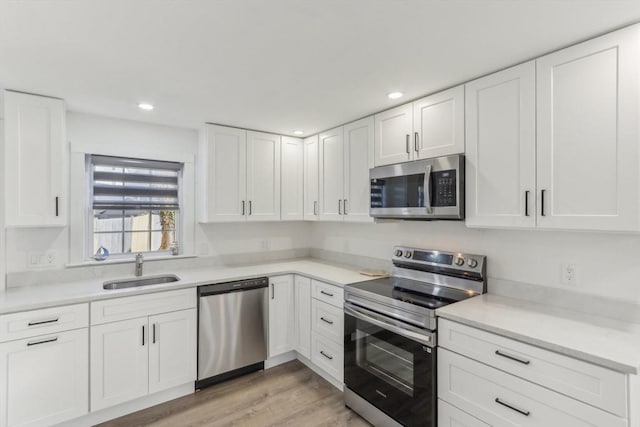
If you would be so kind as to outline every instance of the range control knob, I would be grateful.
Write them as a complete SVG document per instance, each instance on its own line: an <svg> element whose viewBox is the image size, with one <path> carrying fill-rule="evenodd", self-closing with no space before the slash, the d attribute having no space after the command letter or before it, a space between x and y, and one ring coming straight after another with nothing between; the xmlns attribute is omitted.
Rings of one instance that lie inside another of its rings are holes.
<svg viewBox="0 0 640 427"><path fill-rule="evenodd" d="M456 257L455 264L458 266L463 266L465 262L464 258L462 257L458 257L457 259Z"/></svg>
<svg viewBox="0 0 640 427"><path fill-rule="evenodd" d="M405 251L404 254L405 258L411 258L412 256L412 252L410 251Z"/></svg>
<svg viewBox="0 0 640 427"><path fill-rule="evenodd" d="M478 263L478 261L474 259L470 259L467 261L467 265L471 268L473 268L477 267Z"/></svg>
<svg viewBox="0 0 640 427"><path fill-rule="evenodd" d="M395 252L395 256L397 257L401 257L403 255L403 251L400 249L396 249Z"/></svg>

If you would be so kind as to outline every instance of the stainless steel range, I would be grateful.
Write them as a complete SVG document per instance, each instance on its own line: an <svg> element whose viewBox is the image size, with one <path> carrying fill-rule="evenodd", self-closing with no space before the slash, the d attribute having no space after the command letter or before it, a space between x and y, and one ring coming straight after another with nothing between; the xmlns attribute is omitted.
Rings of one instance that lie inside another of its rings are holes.
<svg viewBox="0 0 640 427"><path fill-rule="evenodd" d="M345 387L344 392L345 404L376 426L416 426L433 427L437 426L436 411L436 322L435 309L486 292L486 256L402 247L396 247L394 251L392 276L345 286L344 324L345 342L344 369Z"/></svg>

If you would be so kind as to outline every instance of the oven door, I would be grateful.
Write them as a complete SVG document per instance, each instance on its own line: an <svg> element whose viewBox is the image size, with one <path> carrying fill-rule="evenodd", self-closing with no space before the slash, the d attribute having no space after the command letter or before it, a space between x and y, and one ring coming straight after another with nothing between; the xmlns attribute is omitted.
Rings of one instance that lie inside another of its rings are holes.
<svg viewBox="0 0 640 427"><path fill-rule="evenodd" d="M401 424L407 426L436 427L436 365L435 334L386 317L374 312L345 302L344 315L345 348L344 361L344 372L345 386Z"/></svg>
<svg viewBox="0 0 640 427"><path fill-rule="evenodd" d="M464 219L464 155L459 155L449 156L378 167L370 169L370 216L380 218L421 219Z"/></svg>

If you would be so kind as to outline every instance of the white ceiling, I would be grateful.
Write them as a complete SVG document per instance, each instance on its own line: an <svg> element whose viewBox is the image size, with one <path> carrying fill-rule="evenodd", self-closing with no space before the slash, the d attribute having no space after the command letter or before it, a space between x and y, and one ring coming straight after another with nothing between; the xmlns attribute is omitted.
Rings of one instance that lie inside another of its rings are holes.
<svg viewBox="0 0 640 427"><path fill-rule="evenodd" d="M633 22L640 22L640 0L217 0L0 0L0 87L66 98L70 110L196 128L206 121L287 134L298 128L310 134L369 114ZM140 100L155 103L157 110L146 114L135 107ZM396 102L386 99L387 92L401 90L407 95Z"/></svg>

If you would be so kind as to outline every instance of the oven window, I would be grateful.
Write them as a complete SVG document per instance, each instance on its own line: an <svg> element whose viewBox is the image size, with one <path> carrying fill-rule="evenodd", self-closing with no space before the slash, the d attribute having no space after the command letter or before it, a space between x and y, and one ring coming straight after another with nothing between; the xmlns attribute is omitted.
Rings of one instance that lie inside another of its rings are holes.
<svg viewBox="0 0 640 427"><path fill-rule="evenodd" d="M414 395L414 357L413 353L405 350L389 342L368 333L360 329L356 329L356 365L372 374L398 390L411 397Z"/></svg>
<svg viewBox="0 0 640 427"><path fill-rule="evenodd" d="M424 174L417 174L415 175L409 175L379 179L372 179L370 183L371 187L371 208L392 208L415 207L424 207Z"/></svg>

